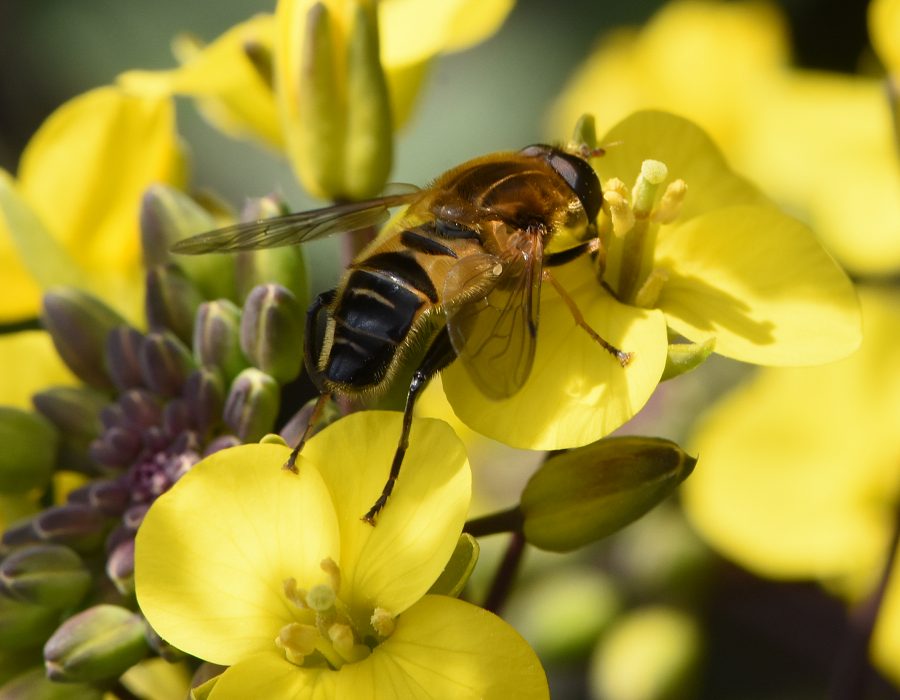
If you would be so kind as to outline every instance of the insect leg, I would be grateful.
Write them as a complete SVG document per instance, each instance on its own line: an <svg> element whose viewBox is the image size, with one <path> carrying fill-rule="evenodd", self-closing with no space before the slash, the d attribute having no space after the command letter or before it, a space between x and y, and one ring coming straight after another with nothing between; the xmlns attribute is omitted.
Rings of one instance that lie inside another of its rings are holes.
<svg viewBox="0 0 900 700"><path fill-rule="evenodd" d="M409 389L403 416L401 436L393 459L389 476L380 496L362 519L374 526L376 516L385 505L393 489L408 446L414 406L419 395L433 376L452 362L457 357L451 343L448 331L445 325L432 340L419 367L415 370Z"/></svg>
<svg viewBox="0 0 900 700"><path fill-rule="evenodd" d="M545 280L549 281L555 290L560 296L566 305L577 325L587 332L590 337L597 342L606 350L618 360L622 367L626 367L631 361L633 353L623 351L617 348L601 337L586 321L576 303L550 272L545 269L543 273Z"/></svg>
<svg viewBox="0 0 900 700"><path fill-rule="evenodd" d="M325 391L322 374L318 367L317 359L321 345L318 329L318 322L320 314L332 303L336 295L336 290L332 289L318 295L310 305L307 311L304 340L304 362L307 373L313 383L321 392L310 416L303 434L291 453L283 468L296 472L296 459L310 435L311 431L321 416L324 407L331 394Z"/></svg>

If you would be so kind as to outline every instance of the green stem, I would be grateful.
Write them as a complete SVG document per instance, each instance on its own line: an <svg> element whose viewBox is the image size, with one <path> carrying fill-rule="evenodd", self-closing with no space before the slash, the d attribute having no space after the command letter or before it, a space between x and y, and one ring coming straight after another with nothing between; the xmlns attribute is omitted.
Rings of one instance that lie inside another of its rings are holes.
<svg viewBox="0 0 900 700"><path fill-rule="evenodd" d="M499 566L483 606L488 611L499 614L507 599L524 553L525 543L524 535L520 530L512 533L504 557Z"/></svg>
<svg viewBox="0 0 900 700"><path fill-rule="evenodd" d="M468 521L463 528L464 532L475 537L479 537L506 532L521 532L524 520L522 513L517 505L505 511L500 511Z"/></svg>

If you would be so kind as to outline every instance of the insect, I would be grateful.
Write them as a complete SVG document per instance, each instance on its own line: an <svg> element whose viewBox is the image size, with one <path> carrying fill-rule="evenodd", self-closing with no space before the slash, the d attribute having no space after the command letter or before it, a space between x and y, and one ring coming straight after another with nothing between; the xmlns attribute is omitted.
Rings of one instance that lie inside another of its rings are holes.
<svg viewBox="0 0 900 700"><path fill-rule="evenodd" d="M600 180L586 158L598 152L573 152L538 143L516 152L496 153L470 160L439 176L428 188L231 226L184 239L173 247L174 252L189 254L236 251L297 244L332 234L384 224L392 207L407 205L405 213L386 228L350 265L337 288L319 295L308 311L304 353L307 370L321 393L308 426L313 425L330 394L360 396L384 389L412 349L425 341L427 348L409 386L400 439L383 492L363 518L371 524L392 493L407 447L416 399L432 377L458 357L479 389L490 398L501 399L514 395L527 381L535 355L541 283L548 280L566 303L576 323L625 367L632 357L604 340L586 324L574 302L549 269L600 248L594 222L603 204ZM545 247L563 228L575 234L576 245L560 252L544 254ZM291 468L310 431L308 427L285 466ZM324 333L316 332L324 315Z"/></svg>

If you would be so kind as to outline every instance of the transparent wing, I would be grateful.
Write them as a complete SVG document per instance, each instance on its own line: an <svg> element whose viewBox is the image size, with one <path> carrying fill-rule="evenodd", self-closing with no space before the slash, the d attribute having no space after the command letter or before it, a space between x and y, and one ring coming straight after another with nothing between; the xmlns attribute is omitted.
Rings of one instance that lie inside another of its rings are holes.
<svg viewBox="0 0 900 700"><path fill-rule="evenodd" d="M369 200L296 213L250 222L240 223L193 236L178 242L172 246L172 251L181 254L200 254L212 252L230 252L292 245L327 236L334 233L351 231L382 224L389 219L389 208L411 203L422 195L418 189L412 190L410 185L394 185L405 190Z"/></svg>
<svg viewBox="0 0 900 700"><path fill-rule="evenodd" d="M539 236L532 236L526 246L514 250L502 258L486 254L463 258L448 278L445 294L450 303L446 305L447 326L453 347L467 371L481 391L490 398L500 399L512 396L523 386L529 375L534 361L538 322L542 261Z"/></svg>

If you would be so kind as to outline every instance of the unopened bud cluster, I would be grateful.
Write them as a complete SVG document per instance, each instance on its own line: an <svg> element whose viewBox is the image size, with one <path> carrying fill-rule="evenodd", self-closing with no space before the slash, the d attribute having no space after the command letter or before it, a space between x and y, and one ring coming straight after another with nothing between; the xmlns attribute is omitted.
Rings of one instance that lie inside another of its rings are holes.
<svg viewBox="0 0 900 700"><path fill-rule="evenodd" d="M34 412L0 407L0 436L5 446L0 461L0 491L13 494L45 493L49 506L11 524L3 534L0 567L0 653L17 652L45 667L47 679L66 682L101 683L117 677L148 654L173 655L148 628L136 608L133 583L135 533L151 504L206 454L244 442L254 442L273 429L280 407L281 386L297 378L301 368L305 274L302 257L294 249L236 256L217 256L189 268L169 258L166 252L173 241L216 223L190 198L158 186L146 195L142 217L146 278L146 331L129 325L101 301L73 288L52 289L45 294L42 320L65 364L84 384L49 388L33 396ZM81 485L63 494L58 475L70 472L80 475ZM264 274L278 281L256 284Z"/></svg>

